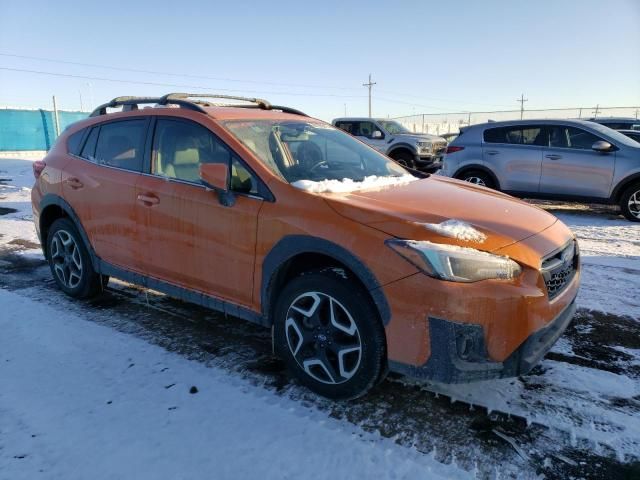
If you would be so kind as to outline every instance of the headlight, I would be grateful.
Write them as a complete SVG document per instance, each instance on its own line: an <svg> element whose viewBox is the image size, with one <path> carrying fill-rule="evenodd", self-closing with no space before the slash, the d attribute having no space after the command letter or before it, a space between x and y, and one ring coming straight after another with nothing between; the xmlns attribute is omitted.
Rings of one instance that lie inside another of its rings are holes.
<svg viewBox="0 0 640 480"><path fill-rule="evenodd" d="M513 279L519 276L522 268L515 262L507 257L492 254L474 249L444 244L438 244L426 241L415 241L391 239L386 241L387 245L426 274L438 279L456 282L474 282L487 279Z"/></svg>
<svg viewBox="0 0 640 480"><path fill-rule="evenodd" d="M417 146L419 150L425 150L430 151L431 149L431 143L429 142L417 142Z"/></svg>

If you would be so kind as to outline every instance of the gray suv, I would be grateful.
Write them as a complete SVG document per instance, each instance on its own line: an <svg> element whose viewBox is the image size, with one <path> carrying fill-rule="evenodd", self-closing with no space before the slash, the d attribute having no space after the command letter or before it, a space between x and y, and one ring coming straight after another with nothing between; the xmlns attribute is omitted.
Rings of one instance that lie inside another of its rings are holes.
<svg viewBox="0 0 640 480"><path fill-rule="evenodd" d="M360 140L404 166L426 172L432 173L441 168L441 160L447 146L447 141L440 137L428 134L419 134L413 133L397 121L386 119L362 118L339 118L332 121L333 125L356 137Z"/></svg>
<svg viewBox="0 0 640 480"><path fill-rule="evenodd" d="M463 128L460 134L448 147L441 174L503 191L520 197L558 199L590 202L619 204L625 217L630 220L640 222L640 144L616 131L593 122L576 120L523 120L481 124Z"/></svg>

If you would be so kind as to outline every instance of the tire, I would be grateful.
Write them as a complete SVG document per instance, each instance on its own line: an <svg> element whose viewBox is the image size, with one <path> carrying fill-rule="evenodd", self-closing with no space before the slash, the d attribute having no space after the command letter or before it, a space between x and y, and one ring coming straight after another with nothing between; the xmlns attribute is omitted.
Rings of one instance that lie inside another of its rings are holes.
<svg viewBox="0 0 640 480"><path fill-rule="evenodd" d="M47 237L47 258L53 278L60 289L70 296L76 298L91 298L102 292L110 277L98 274L94 271L89 253L74 223L65 217L55 221L50 228Z"/></svg>
<svg viewBox="0 0 640 480"><path fill-rule="evenodd" d="M362 396L385 377L386 369L386 344L384 332L377 310L365 290L352 280L329 269L304 273L290 281L284 288L277 301L274 313L274 344L277 354L282 358L291 374L302 384L317 394L336 400L347 400ZM330 314L333 307L333 322Z"/></svg>
<svg viewBox="0 0 640 480"><path fill-rule="evenodd" d="M413 156L409 151L399 150L401 151L391 153L390 156L397 163L403 166L411 169L415 169L415 161Z"/></svg>
<svg viewBox="0 0 640 480"><path fill-rule="evenodd" d="M640 183L635 183L626 189L623 193L620 199L620 206L622 214L629 220L635 222L640 222Z"/></svg>
<svg viewBox="0 0 640 480"><path fill-rule="evenodd" d="M489 188L495 189L496 187L495 183L489 174L485 172L478 170L470 170L458 176L457 178L467 182L482 186Z"/></svg>

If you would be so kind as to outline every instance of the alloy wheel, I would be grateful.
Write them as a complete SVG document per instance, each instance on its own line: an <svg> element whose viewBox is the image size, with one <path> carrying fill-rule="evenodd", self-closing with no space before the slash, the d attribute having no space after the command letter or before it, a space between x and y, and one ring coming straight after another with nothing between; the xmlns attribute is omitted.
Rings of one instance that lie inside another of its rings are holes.
<svg viewBox="0 0 640 480"><path fill-rule="evenodd" d="M486 186L485 180L481 178L476 176L470 176L465 178L464 177L464 181L474 184L482 186Z"/></svg>
<svg viewBox="0 0 640 480"><path fill-rule="evenodd" d="M362 357L362 345L359 330L349 311L338 301L331 296L320 292L306 292L295 299L288 308L285 325L285 331L288 348L299 366L310 376L321 383L330 384L340 384L349 380L358 370Z"/></svg>
<svg viewBox="0 0 640 480"><path fill-rule="evenodd" d="M628 208L630 213L636 218L640 218L640 190L636 190L629 198L628 203Z"/></svg>
<svg viewBox="0 0 640 480"><path fill-rule="evenodd" d="M83 270L82 260L79 247L73 236L68 232L64 230L58 230L54 235L50 247L50 256L54 271L60 282L66 287L70 289L74 289L80 284Z"/></svg>

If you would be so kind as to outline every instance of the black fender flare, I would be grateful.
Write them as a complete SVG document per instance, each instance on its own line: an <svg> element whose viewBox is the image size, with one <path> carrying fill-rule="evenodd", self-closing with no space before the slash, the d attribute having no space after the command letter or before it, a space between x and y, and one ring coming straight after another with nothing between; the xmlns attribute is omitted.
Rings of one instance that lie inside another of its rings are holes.
<svg viewBox="0 0 640 480"><path fill-rule="evenodd" d="M274 245L264 259L262 271L261 296L262 312L264 318L268 318L271 324L270 312L272 307L271 301L274 285L274 281L279 270L287 261L300 254L311 253L322 254L332 258L341 263L351 270L368 291L374 302L384 326L389 323L391 315L389 305L379 283L376 278L366 265L352 253L343 247L327 240L316 237L304 235L289 235L284 237Z"/></svg>
<svg viewBox="0 0 640 480"><path fill-rule="evenodd" d="M395 151L399 149L405 149L410 151L414 156L418 155L415 147L407 143L399 143L392 145L390 149L387 152L387 156L389 156Z"/></svg>
<svg viewBox="0 0 640 480"><path fill-rule="evenodd" d="M497 178L493 171L485 166L478 164L470 164L460 167L452 176L452 178L460 179L458 177L461 172L468 170L478 170L483 172L487 174L491 177L495 184L495 187L498 191L500 188L500 183Z"/></svg>
<svg viewBox="0 0 640 480"><path fill-rule="evenodd" d="M40 202L40 224L39 226L40 232L43 232L42 223L44 216L43 214L48 206L56 206L63 210L66 214L74 223L78 231L91 258L92 265L95 271L99 271L99 260L95 253L84 228L78 216L68 202L58 195L49 193L44 195ZM46 259L46 238L42 238L41 241L43 252Z"/></svg>
<svg viewBox="0 0 640 480"><path fill-rule="evenodd" d="M618 203L622 194L626 189L628 187L637 181L640 182L640 171L622 179L616 186L613 190L610 198L613 203Z"/></svg>

